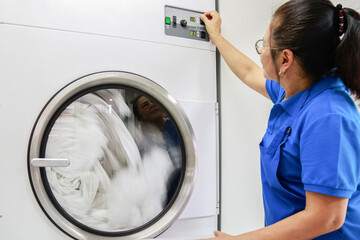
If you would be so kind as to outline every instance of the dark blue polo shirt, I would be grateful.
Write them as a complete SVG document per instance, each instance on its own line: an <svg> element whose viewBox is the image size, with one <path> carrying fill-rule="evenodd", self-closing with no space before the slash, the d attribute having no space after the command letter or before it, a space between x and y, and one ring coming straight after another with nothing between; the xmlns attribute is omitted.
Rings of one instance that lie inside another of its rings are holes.
<svg viewBox="0 0 360 240"><path fill-rule="evenodd" d="M349 203L345 223L340 230L323 236L316 239L359 239L360 231L360 116L357 108L340 78L331 76L313 84L310 93L305 90L284 101L285 93L282 87L275 81L267 80L266 85L267 92L274 104L270 114L267 130L262 142L263 148L269 146L280 127L289 120L296 110L296 105L303 94L309 94L293 125L291 134L281 148L280 158L277 169L273 169L283 190L280 194L273 189L266 176L262 174L266 226L272 224L305 208L305 190L338 197L349 198ZM297 199L288 201L285 199Z"/></svg>

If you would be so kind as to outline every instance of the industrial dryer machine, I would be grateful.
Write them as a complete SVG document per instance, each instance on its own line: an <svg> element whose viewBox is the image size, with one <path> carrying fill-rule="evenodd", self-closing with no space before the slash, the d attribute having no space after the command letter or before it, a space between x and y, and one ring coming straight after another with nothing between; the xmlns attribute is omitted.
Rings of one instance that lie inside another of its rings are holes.
<svg viewBox="0 0 360 240"><path fill-rule="evenodd" d="M0 0L0 62L1 66L0 109L1 122L0 129L0 188L2 192L0 199L0 239L137 239L141 238L196 239L210 236L217 227L218 204L217 181L218 144L215 47L211 44L199 16L204 11L215 8L215 1L144 1L94 0L88 1Z"/></svg>

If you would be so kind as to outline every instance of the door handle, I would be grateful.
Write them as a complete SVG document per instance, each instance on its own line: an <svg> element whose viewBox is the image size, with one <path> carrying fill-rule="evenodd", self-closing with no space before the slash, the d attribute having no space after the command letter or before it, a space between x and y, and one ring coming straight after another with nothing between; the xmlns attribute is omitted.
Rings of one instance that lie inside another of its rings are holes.
<svg viewBox="0 0 360 240"><path fill-rule="evenodd" d="M66 159L50 158L34 158L32 159L31 160L31 165L35 167L68 167L70 164L70 160Z"/></svg>

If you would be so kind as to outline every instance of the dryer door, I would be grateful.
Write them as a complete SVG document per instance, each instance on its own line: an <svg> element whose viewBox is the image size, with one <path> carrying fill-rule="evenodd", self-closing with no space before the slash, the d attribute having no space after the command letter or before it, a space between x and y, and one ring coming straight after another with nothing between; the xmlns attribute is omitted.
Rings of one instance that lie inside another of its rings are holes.
<svg viewBox="0 0 360 240"><path fill-rule="evenodd" d="M71 83L59 91L46 105L37 120L30 139L28 157L29 174L34 193L42 209L54 224L71 237L81 239L133 239L155 237L168 228L182 212L188 202L194 185L197 167L196 143L192 129L186 116L177 101L157 84L141 76L124 72L102 72L86 76Z"/></svg>

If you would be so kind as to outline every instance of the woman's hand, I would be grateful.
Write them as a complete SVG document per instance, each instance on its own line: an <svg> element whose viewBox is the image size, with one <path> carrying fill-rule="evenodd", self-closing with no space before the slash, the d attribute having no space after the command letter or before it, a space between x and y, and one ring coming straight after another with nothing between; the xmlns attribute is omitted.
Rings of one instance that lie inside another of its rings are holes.
<svg viewBox="0 0 360 240"><path fill-rule="evenodd" d="M221 37L221 29L220 31L221 25L221 19L219 13L215 11L210 11L205 13L200 16L201 20L205 23L206 29L212 42L216 45L216 41Z"/></svg>
<svg viewBox="0 0 360 240"><path fill-rule="evenodd" d="M232 240L234 237L230 235L224 233L216 230L217 231L214 231L215 238L214 236L214 238L206 239L207 240Z"/></svg>

